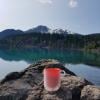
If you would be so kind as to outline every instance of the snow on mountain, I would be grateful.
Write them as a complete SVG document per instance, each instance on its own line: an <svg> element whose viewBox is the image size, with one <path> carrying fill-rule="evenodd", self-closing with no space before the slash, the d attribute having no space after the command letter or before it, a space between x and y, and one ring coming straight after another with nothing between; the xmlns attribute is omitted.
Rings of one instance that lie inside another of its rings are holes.
<svg viewBox="0 0 100 100"><path fill-rule="evenodd" d="M47 27L48 26L43 26L41 25L39 26L38 26L34 28L27 30L26 33L30 33L34 32L39 33L50 33L53 34L51 33L60 34L68 34L68 31L67 30L59 29L55 29L53 30Z"/></svg>
<svg viewBox="0 0 100 100"><path fill-rule="evenodd" d="M17 30L13 29L7 29L1 32L0 33L0 39L8 36L13 36L18 34L22 34L35 33L33 32L38 33L47 33L54 34L52 33L57 34L64 34L65 35L69 33L67 30L59 29L55 29L53 30L47 27L47 26L40 25L38 26L33 28L26 31Z"/></svg>

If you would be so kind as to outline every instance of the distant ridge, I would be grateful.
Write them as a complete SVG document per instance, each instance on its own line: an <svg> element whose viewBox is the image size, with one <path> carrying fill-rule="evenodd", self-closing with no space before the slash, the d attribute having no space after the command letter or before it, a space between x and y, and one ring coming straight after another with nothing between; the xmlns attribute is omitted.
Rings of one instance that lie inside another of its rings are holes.
<svg viewBox="0 0 100 100"><path fill-rule="evenodd" d="M68 31L67 30L59 29L55 29L53 30L49 28L48 27L43 25L39 25L39 26L33 28L26 31L19 30L11 29L7 29L1 32L0 33L0 39L10 36L13 36L18 34L22 34L35 33L47 33L54 34L52 33L61 34L68 34Z"/></svg>
<svg viewBox="0 0 100 100"><path fill-rule="evenodd" d="M8 29L5 30L1 32L0 33L0 39L3 38L8 37L6 36L11 36L19 34L24 34L24 32L20 30Z"/></svg>
<svg viewBox="0 0 100 100"><path fill-rule="evenodd" d="M84 35L76 33L69 32L66 30L60 29L56 29L52 30L46 26L40 26L42 25L38 26L32 29L25 31L10 29L5 30L1 32L0 33L0 48L4 48L9 49L13 48L14 49L18 48L16 49L22 48L20 49L24 48L28 49L29 48L41 48L54 49L56 48L60 49L75 50L88 51L95 52L100 54L100 33Z"/></svg>
<svg viewBox="0 0 100 100"><path fill-rule="evenodd" d="M33 28L26 31L26 33L30 33L34 32L39 33L50 33L53 34L51 33L64 34L68 34L68 31L67 30L59 29L55 29L53 30L47 27L47 26L40 25L38 26Z"/></svg>
<svg viewBox="0 0 100 100"><path fill-rule="evenodd" d="M36 33L48 34L46 33L55 34L62 34L66 36L66 35L70 34L77 35L81 35L82 37L82 34L77 33L73 33L69 31L66 29L60 29L62 28L55 29L51 29L48 27L43 25L39 25L39 26L29 29L25 31L12 29L7 29L1 32L0 33L0 39L10 36L18 35L23 34ZM84 36L92 35L96 35L95 36L100 34L100 33L94 33L92 34L88 34Z"/></svg>
<svg viewBox="0 0 100 100"><path fill-rule="evenodd" d="M34 32L39 33L50 33L51 28L50 30L47 26L40 25L38 26L33 28L26 31L26 33L30 33Z"/></svg>

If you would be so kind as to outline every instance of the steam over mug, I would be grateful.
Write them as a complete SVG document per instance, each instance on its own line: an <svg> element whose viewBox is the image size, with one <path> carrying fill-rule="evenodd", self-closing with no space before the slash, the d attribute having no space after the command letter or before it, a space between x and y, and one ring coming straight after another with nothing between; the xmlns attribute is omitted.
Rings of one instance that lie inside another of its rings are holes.
<svg viewBox="0 0 100 100"><path fill-rule="evenodd" d="M44 88L48 91L56 91L60 88L61 82L61 74L62 70L58 68L45 68L43 72L44 76Z"/></svg>

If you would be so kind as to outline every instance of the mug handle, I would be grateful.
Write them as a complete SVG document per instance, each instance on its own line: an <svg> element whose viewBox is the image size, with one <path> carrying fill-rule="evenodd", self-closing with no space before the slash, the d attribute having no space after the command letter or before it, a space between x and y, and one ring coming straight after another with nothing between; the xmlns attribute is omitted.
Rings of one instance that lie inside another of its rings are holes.
<svg viewBox="0 0 100 100"><path fill-rule="evenodd" d="M63 70L61 70L60 74L61 72L61 76L65 76L65 71Z"/></svg>

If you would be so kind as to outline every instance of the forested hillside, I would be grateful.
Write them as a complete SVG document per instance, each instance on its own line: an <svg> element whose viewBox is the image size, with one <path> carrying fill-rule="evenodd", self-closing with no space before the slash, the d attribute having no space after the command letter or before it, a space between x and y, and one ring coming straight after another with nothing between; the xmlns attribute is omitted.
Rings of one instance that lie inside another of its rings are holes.
<svg viewBox="0 0 100 100"><path fill-rule="evenodd" d="M6 49L13 48L19 48L17 49L26 48L32 48L36 47L43 48L51 48L66 49L71 49L86 50L94 50L99 52L100 48L100 36L99 32L98 34L85 35L75 34L55 34L43 33L45 34L41 33L28 33L26 34L20 34L12 36L13 35L3 38L4 39L0 39L0 48L8 48Z"/></svg>

